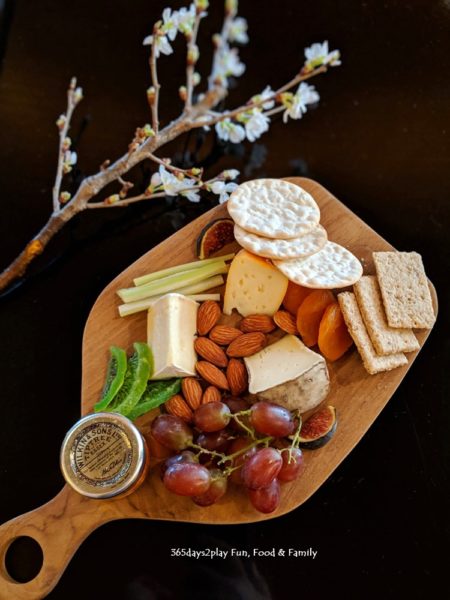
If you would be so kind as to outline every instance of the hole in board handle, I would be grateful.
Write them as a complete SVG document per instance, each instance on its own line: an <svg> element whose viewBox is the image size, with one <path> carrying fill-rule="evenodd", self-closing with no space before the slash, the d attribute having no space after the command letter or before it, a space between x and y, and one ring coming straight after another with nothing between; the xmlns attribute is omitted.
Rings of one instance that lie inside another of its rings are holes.
<svg viewBox="0 0 450 600"><path fill-rule="evenodd" d="M39 543L31 537L27 536L21 536L14 539L10 544L5 553L4 562L4 567L7 575L18 583L26 583L34 579L40 573L43 563L43 552Z"/></svg>

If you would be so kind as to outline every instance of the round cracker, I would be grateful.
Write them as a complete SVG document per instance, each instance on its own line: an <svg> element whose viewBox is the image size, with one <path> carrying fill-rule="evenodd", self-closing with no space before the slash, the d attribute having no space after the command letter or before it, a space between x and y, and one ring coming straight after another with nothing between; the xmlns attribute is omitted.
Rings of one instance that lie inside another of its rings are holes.
<svg viewBox="0 0 450 600"><path fill-rule="evenodd" d="M323 227L319 225L300 237L288 239L274 239L262 237L244 230L239 225L235 225L234 230L234 235L237 241L242 247L256 255L267 258L276 259L288 259L305 257L313 254L319 251L327 242L327 233Z"/></svg>
<svg viewBox="0 0 450 600"><path fill-rule="evenodd" d="M279 179L258 179L243 183L232 193L227 204L229 214L238 225L245 230L264 237L280 239L286 239L295 238L305 234L318 225L320 218L320 210L311 195L299 186Z"/></svg>
<svg viewBox="0 0 450 600"><path fill-rule="evenodd" d="M362 277L363 269L361 263L354 255L345 248L333 242L328 241L320 251L308 257L281 261L277 260L273 262L281 272L290 280L305 287L326 289L341 288L354 284Z"/></svg>

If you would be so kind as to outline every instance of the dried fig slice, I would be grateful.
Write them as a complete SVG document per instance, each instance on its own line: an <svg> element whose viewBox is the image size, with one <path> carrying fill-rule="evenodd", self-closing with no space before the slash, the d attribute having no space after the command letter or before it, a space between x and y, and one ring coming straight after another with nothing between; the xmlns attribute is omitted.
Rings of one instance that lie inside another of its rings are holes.
<svg viewBox="0 0 450 600"><path fill-rule="evenodd" d="M232 219L228 218L221 218L212 221L206 225L200 234L197 240L197 255L199 259L205 259L228 244L234 241L234 223Z"/></svg>

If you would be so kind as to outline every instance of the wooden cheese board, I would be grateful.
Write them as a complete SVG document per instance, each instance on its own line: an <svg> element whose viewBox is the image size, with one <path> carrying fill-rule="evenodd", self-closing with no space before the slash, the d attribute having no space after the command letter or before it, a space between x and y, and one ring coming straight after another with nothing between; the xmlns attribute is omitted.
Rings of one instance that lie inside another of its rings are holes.
<svg viewBox="0 0 450 600"><path fill-rule="evenodd" d="M368 375L355 349L336 362L329 364L331 390L326 402L337 408L339 425L332 441L321 449L305 452L306 471L299 480L284 485L280 507L270 515L258 514L240 488L231 489L219 503L207 508L198 507L188 499L171 494L162 486L157 469L153 470L143 486L126 498L98 501L81 496L66 485L54 499L41 507L0 526L0 597L10 600L43 598L53 589L75 551L90 532L106 522L124 518L138 518L214 524L235 524L259 521L280 516L300 506L320 487L363 436L396 390L418 353L408 353L408 365L373 376ZM126 269L103 290L91 310L84 333L82 353L81 415L90 413L101 392L104 380L109 348L112 344L127 348L135 341L146 341L146 312L120 319L117 310L119 303L116 290L130 285L134 276L195 260L195 242L202 228L213 219L227 216L226 204L214 208L148 252ZM300 185L313 195L321 210L321 222L328 231L329 239L345 246L362 261L365 273L373 273L372 252L393 249L388 243L318 183L304 178L287 178ZM13 581L6 571L4 557L11 542L19 536L29 536L39 543L43 552L43 563L40 573L31 581L23 584ZM144 434L149 429L149 419L145 415L137 422ZM431 331L422 330L417 333L421 348ZM434 307L437 313L437 299L434 287L430 284ZM226 248L223 252L237 249L236 245Z"/></svg>

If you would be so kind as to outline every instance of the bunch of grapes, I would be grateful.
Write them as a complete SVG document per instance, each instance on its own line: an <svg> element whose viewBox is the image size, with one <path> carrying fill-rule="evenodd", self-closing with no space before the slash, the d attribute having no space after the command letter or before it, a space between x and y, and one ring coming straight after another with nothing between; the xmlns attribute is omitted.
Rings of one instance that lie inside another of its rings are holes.
<svg viewBox="0 0 450 600"><path fill-rule="evenodd" d="M156 441L176 453L164 461L161 468L161 477L166 488L175 494L191 497L197 505L208 506L215 503L226 493L229 480L246 488L252 505L259 511L265 513L273 512L280 503L280 482L289 482L297 478L305 470L302 452L298 446L301 423L300 417L281 406L266 402L257 402L251 406L242 398L229 397L223 401L203 404L194 413L194 428L180 418L169 414L162 414L153 421L152 434Z"/></svg>

